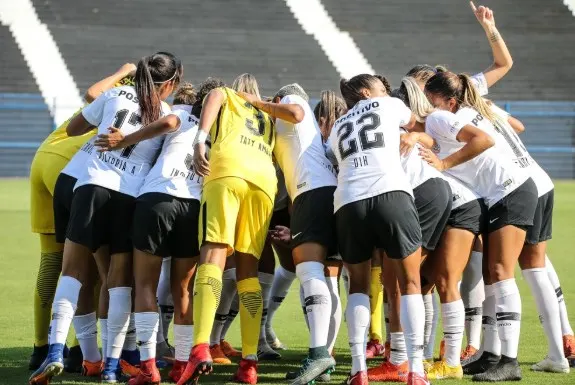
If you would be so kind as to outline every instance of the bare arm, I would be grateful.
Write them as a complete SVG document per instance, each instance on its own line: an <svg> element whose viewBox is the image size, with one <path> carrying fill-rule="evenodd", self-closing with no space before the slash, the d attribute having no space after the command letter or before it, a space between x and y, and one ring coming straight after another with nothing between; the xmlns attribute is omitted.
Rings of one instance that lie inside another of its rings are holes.
<svg viewBox="0 0 575 385"><path fill-rule="evenodd" d="M521 121L514 117L510 115L508 117L508 122L516 133L519 134L524 132L525 131L525 127Z"/></svg>
<svg viewBox="0 0 575 385"><path fill-rule="evenodd" d="M198 132L194 141L194 146L193 165L195 171L201 176L207 176L209 173L209 162L206 156L206 140L209 134L210 129L217 118L219 112L225 100L225 94L220 90L214 89L206 96L200 117Z"/></svg>
<svg viewBox="0 0 575 385"><path fill-rule="evenodd" d="M509 71L513 64L513 59L504 41L496 27L492 10L486 7L481 6L476 8L472 0L470 4L473 11L477 19L483 28L485 32L492 51L493 61L492 65L482 72L486 78L487 86L490 87L505 76Z"/></svg>
<svg viewBox="0 0 575 385"><path fill-rule="evenodd" d="M91 103L93 101L102 93L114 87L116 83L117 83L127 76L134 75L136 70L136 66L131 63L126 63L119 69L113 74L99 81L91 86L86 92L84 98L87 103Z"/></svg>
<svg viewBox="0 0 575 385"><path fill-rule="evenodd" d="M66 131L68 136L79 136L84 134L94 127L86 120L81 112L73 117L67 126Z"/></svg>
<svg viewBox="0 0 575 385"><path fill-rule="evenodd" d="M400 151L401 155L405 156L411 152L416 143L420 143L422 145L426 148L432 148L435 143L434 139L426 133L419 132L401 133L400 146Z"/></svg>
<svg viewBox="0 0 575 385"><path fill-rule="evenodd" d="M108 128L110 134L100 134L94 143L99 149L100 152L113 150L127 147L152 138L174 131L179 127L181 122L178 116L174 115L168 115L126 136L123 135L120 129L113 127Z"/></svg>
<svg viewBox="0 0 575 385"><path fill-rule="evenodd" d="M255 107L267 113L273 117L295 124L299 123L304 120L305 113L302 107L294 103L276 103L263 101L258 99L253 95L242 92L238 92L238 95L247 101Z"/></svg>
<svg viewBox="0 0 575 385"><path fill-rule="evenodd" d="M418 122L414 114L412 112L410 119L408 123L401 127L410 132L414 131L421 132L425 131L425 129L424 125Z"/></svg>

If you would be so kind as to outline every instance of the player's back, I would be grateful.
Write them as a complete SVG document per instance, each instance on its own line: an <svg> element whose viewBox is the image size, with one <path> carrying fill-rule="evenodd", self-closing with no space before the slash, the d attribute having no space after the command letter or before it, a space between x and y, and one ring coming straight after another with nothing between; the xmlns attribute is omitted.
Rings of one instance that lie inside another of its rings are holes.
<svg viewBox="0 0 575 385"><path fill-rule="evenodd" d="M215 123L211 128L210 133L212 143L210 153L210 174L204 178L205 183L223 177L239 177L257 186L266 192L273 201L275 194L277 181L272 159L272 154L275 143L274 124L272 119L265 113L256 108L236 94L231 88L219 88L225 98Z"/></svg>

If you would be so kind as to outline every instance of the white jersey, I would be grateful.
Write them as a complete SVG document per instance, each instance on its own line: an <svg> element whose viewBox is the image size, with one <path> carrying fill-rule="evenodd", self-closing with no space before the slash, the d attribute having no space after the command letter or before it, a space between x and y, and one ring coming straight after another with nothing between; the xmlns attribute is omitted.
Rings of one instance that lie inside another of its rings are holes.
<svg viewBox="0 0 575 385"><path fill-rule="evenodd" d="M474 158L446 171L450 175L461 181L483 198L489 208L494 204L513 191L528 179L528 176L517 167L503 154L503 150L498 146L496 141L496 145L488 149ZM466 143L459 142L456 138L461 128L467 124L473 124L485 131L495 138L496 134L491 123L486 120L476 121L477 111L462 107L455 116L452 112L438 110L429 115L426 120L426 132L434 138L436 142L434 150L439 158L443 159L461 149ZM466 109L474 112L472 117Z"/></svg>
<svg viewBox="0 0 575 385"><path fill-rule="evenodd" d="M304 109L304 119L299 123L293 124L277 118L276 125L276 138L274 150L275 157L283 172L288 193L293 202L299 194L304 192L326 186L335 186L337 181L332 164L326 157L322 142L322 136L310 106L302 97L294 95L287 95L281 99L280 104L297 104Z"/></svg>
<svg viewBox="0 0 575 385"><path fill-rule="evenodd" d="M439 171L431 166L420 157L419 150L423 147L418 142L408 154L401 157L401 164L409 180L412 189L414 189L428 180L434 178L442 178L443 176ZM400 134L404 134L408 132L403 129L400 129Z"/></svg>
<svg viewBox="0 0 575 385"><path fill-rule="evenodd" d="M158 154L163 141L163 136L159 136L122 149L105 152L93 152L87 161L85 171L79 178L75 188L88 184L92 184L100 186L132 196L137 196L146 176ZM114 88L103 93L92 103L82 109L83 117L91 124L98 127L98 134L107 134L109 126L121 129L123 134L127 135L138 130L142 127L139 105L134 86L123 86ZM162 115L169 111L168 105L162 102Z"/></svg>
<svg viewBox="0 0 575 385"><path fill-rule="evenodd" d="M96 135L87 141L76 153L70 160L61 172L74 178L78 179L83 173L86 168L86 163L90 157L93 152L96 151L94 143L96 139Z"/></svg>
<svg viewBox="0 0 575 385"><path fill-rule="evenodd" d="M476 87L480 95L480 96L484 96L488 94L488 85L484 73L479 73L472 76L471 80Z"/></svg>
<svg viewBox="0 0 575 385"><path fill-rule="evenodd" d="M274 165L276 172L276 176L278 181L277 192L274 203L274 211L278 211L287 208L289 203L289 198L286 186L285 181L284 175L281 169L278 165Z"/></svg>
<svg viewBox="0 0 575 385"><path fill-rule="evenodd" d="M469 188L459 180L446 173L442 174L443 179L449 183L452 193L452 204L451 211L465 204L476 200L481 199L474 191Z"/></svg>
<svg viewBox="0 0 575 385"><path fill-rule="evenodd" d="M196 173L193 168L193 142L198 130L198 126L199 120L184 109L177 109L171 113L179 118L180 124L177 130L166 135L160 154L156 162L146 177L143 185L140 190L139 195L152 192L163 193L180 198L201 200L203 178Z"/></svg>
<svg viewBox="0 0 575 385"><path fill-rule="evenodd" d="M508 122L509 114L495 105L491 103L491 109L500 119L500 124L495 124L494 127L497 133L497 139L502 143L502 147L507 149L506 153L511 160L519 167L525 170L529 176L531 176L537 187L539 198L553 189L554 185L551 179L548 175L530 155L520 138Z"/></svg>
<svg viewBox="0 0 575 385"><path fill-rule="evenodd" d="M404 191L413 196L412 188L402 166L400 158L400 133L398 128L407 124L410 120L412 115L410 111L401 100L388 96L359 101L347 114L337 120L331 132L328 142L339 166L338 182L334 197L334 210L336 211L346 204L375 196L392 191Z"/></svg>

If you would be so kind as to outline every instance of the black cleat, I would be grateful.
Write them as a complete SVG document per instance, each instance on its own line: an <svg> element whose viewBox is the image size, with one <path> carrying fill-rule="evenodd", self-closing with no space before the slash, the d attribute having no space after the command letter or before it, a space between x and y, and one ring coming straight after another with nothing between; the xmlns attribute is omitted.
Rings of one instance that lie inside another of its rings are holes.
<svg viewBox="0 0 575 385"><path fill-rule="evenodd" d="M33 351L33 352L30 357L29 364L28 368L30 369L28 370L36 371L42 364L46 358L48 354L48 350L49 346L47 343L46 345L40 346L34 346Z"/></svg>
<svg viewBox="0 0 575 385"><path fill-rule="evenodd" d="M317 383L326 383L331 381L331 378L330 374L325 373L315 379L316 384ZM298 377L298 372L296 371L290 371L292 372L287 372L285 378L287 380L294 380Z"/></svg>
<svg viewBox="0 0 575 385"><path fill-rule="evenodd" d="M67 356L64 360L64 370L68 373L82 373L82 369L83 357L80 346L80 345L70 348Z"/></svg>
<svg viewBox="0 0 575 385"><path fill-rule="evenodd" d="M498 363L483 373L477 374L472 377L472 381L485 382L517 381L520 381L522 378L521 370L518 362L516 358L510 358L502 355Z"/></svg>
<svg viewBox="0 0 575 385"><path fill-rule="evenodd" d="M474 375L486 372L488 370L496 365L499 361L501 357L489 352L483 352L480 358L464 366L463 365L463 370L464 374L469 375Z"/></svg>

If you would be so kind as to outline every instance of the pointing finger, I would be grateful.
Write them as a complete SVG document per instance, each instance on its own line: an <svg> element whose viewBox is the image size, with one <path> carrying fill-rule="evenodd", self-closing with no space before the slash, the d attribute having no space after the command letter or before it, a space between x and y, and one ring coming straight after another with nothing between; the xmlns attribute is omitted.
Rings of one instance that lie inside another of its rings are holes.
<svg viewBox="0 0 575 385"><path fill-rule="evenodd" d="M477 9L473 1L470 1L470 5L473 12L476 12L477 10Z"/></svg>

